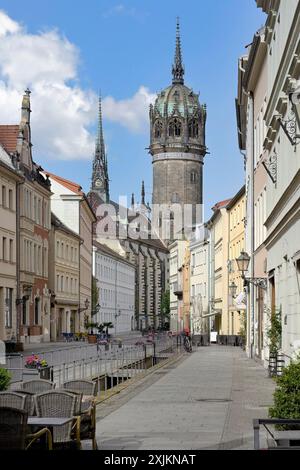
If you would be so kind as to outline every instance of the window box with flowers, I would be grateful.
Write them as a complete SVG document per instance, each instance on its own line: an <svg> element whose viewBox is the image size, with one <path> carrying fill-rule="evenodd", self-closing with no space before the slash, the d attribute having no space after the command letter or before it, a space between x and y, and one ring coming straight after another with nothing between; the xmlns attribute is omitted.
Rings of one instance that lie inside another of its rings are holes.
<svg viewBox="0 0 300 470"><path fill-rule="evenodd" d="M41 379L47 380L51 380L51 369L46 360L45 359L41 359L38 355L33 354L27 358L25 363L25 367L26 369L30 369L36 371L39 375Z"/></svg>

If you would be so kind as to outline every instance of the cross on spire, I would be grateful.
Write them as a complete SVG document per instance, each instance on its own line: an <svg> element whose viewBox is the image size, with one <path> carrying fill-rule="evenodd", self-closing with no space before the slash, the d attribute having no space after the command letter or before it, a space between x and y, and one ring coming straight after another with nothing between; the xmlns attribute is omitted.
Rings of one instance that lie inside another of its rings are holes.
<svg viewBox="0 0 300 470"><path fill-rule="evenodd" d="M184 72L185 74L183 63L182 65L182 60L181 43L180 30L179 17L177 17L176 37L176 41L175 56L174 63L172 68L173 80L173 84L184 84Z"/></svg>

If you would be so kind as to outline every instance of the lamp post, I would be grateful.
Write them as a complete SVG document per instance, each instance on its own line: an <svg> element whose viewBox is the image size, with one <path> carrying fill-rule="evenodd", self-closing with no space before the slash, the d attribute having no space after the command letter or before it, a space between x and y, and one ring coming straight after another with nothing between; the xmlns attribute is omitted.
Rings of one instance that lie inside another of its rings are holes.
<svg viewBox="0 0 300 470"><path fill-rule="evenodd" d="M119 309L118 312L115 313L115 337L117 333L117 319L121 314L121 309Z"/></svg>
<svg viewBox="0 0 300 470"><path fill-rule="evenodd" d="M233 280L229 287L229 291L231 295L231 296L233 300L236 296L237 288L237 286Z"/></svg>
<svg viewBox="0 0 300 470"><path fill-rule="evenodd" d="M293 111L295 115L299 130L300 128L300 88L299 86L294 92L290 93L289 98L292 105Z"/></svg>
<svg viewBox="0 0 300 470"><path fill-rule="evenodd" d="M15 302L16 302L16 308L17 306L16 313L17 313L16 318L16 333L17 343L21 342L20 341L20 329L21 319L20 310L20 306L24 306L30 298L31 293L33 288L30 284L29 286L24 286L23 289L24 294L21 298L17 298Z"/></svg>
<svg viewBox="0 0 300 470"><path fill-rule="evenodd" d="M240 255L236 260L238 266L238 270L242 273L242 278L244 281L244 285L245 287L251 284L262 289L267 290L267 278L257 277L246 277L245 274L248 270L251 258L250 257L246 252L242 251Z"/></svg>

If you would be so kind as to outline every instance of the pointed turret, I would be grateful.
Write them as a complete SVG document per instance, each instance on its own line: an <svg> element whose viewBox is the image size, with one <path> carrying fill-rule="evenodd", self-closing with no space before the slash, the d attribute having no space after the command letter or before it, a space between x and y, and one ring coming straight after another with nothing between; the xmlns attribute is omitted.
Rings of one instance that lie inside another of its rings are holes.
<svg viewBox="0 0 300 470"><path fill-rule="evenodd" d="M30 115L31 111L30 98L31 91L27 88L24 93L22 102L22 106L21 121L23 123L29 124L30 122Z"/></svg>
<svg viewBox="0 0 300 470"><path fill-rule="evenodd" d="M103 133L102 114L102 109L101 96L99 96L98 128L95 150L95 154L93 164L93 170L91 191L98 193L101 198L104 202L109 202L109 187L108 168L107 157L106 153Z"/></svg>
<svg viewBox="0 0 300 470"><path fill-rule="evenodd" d="M141 196L141 205L144 206L145 206L145 190L144 181L142 181Z"/></svg>
<svg viewBox="0 0 300 470"><path fill-rule="evenodd" d="M173 84L184 84L184 72L185 74L184 67L182 61L181 44L180 31L179 18L177 18L176 39L175 57L174 62L172 69L173 79Z"/></svg>

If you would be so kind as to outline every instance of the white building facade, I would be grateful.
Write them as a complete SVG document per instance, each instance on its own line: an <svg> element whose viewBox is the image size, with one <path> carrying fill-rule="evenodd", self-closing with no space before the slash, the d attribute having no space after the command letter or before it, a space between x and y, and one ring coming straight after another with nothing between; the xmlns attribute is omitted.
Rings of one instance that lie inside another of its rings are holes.
<svg viewBox="0 0 300 470"><path fill-rule="evenodd" d="M268 68L268 80L267 84L269 97L264 117L267 128L267 134L263 144L269 161L273 163L273 180L268 177L267 190L266 219L265 224L267 231L265 244L267 252L268 294L268 306L271 311L277 310L281 312L282 325L282 351L288 361L300 344L300 155L299 140L296 136L300 134L300 125L296 121L290 96L300 85L300 0L276 0L271 1L257 0L257 4L267 15L265 40L267 44Z"/></svg>
<svg viewBox="0 0 300 470"><path fill-rule="evenodd" d="M135 265L123 258L104 244L94 242L93 251L93 276L96 278L98 290L98 308L92 320L100 324L112 322L113 326L110 332L116 334L129 332L135 329Z"/></svg>
<svg viewBox="0 0 300 470"><path fill-rule="evenodd" d="M191 307L191 327L192 333L196 335L201 334L207 334L209 331L209 279L209 233L203 224L202 226L197 227L190 241L191 267L190 291Z"/></svg>

